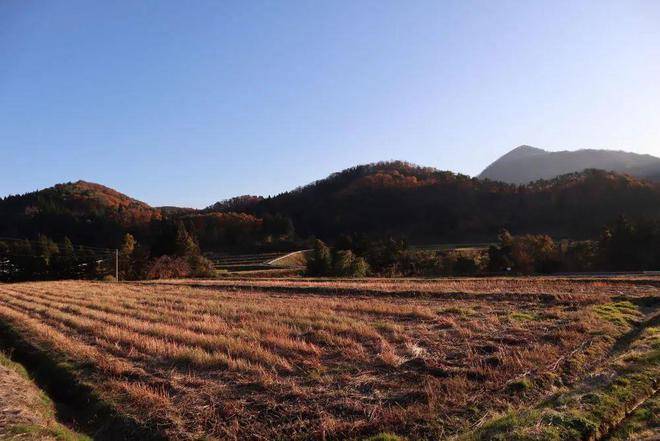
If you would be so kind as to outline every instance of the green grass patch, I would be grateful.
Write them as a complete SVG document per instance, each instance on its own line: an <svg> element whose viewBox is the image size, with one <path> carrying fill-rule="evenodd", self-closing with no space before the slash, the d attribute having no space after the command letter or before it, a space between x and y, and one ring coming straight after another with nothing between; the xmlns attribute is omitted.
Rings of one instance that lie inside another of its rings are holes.
<svg viewBox="0 0 660 441"><path fill-rule="evenodd" d="M631 439L634 435L641 439L647 438L650 439L653 435L657 433L657 428L660 427L660 396L657 394L631 413L610 436L609 441L623 441Z"/></svg>
<svg viewBox="0 0 660 441"><path fill-rule="evenodd" d="M405 441L405 438L400 437L394 434L388 433L382 433L370 437L364 440L367 441Z"/></svg>
<svg viewBox="0 0 660 441"><path fill-rule="evenodd" d="M652 424L657 424L657 397L647 406L636 410L630 417L626 418L627 413L640 402L656 396L657 378L660 378L660 350L657 346L658 330L650 327L642 331L638 338L630 344L626 352L612 362L609 371L569 391L561 393L529 410L511 412L487 423L479 429L458 438L463 441L509 440L514 441L559 441L581 439L598 439L607 434L622 421L627 429L623 428L622 437L637 430L643 430ZM627 321L638 318L637 310L629 306L627 301L620 304L602 305L601 313L618 321L622 317ZM523 384L518 384L516 388L523 391Z"/></svg>
<svg viewBox="0 0 660 441"><path fill-rule="evenodd" d="M76 433L63 426L53 423L52 426L45 427L36 425L19 425L9 428L9 433L18 439L36 440L45 439L54 439L58 441L92 441L90 437Z"/></svg>
<svg viewBox="0 0 660 441"><path fill-rule="evenodd" d="M517 311L516 311L509 314L509 318L514 321L531 321L538 320L538 316L532 313L528 313Z"/></svg>
<svg viewBox="0 0 660 441"><path fill-rule="evenodd" d="M20 364L13 361L6 355L0 351L0 366L3 366L17 373L18 375L27 380L31 380L29 375L26 369Z"/></svg>
<svg viewBox="0 0 660 441"><path fill-rule="evenodd" d="M600 317L617 325L623 327L628 327L630 326L640 319L641 315L637 306L628 301L620 301L622 302L608 303L595 306L594 309L595 313Z"/></svg>

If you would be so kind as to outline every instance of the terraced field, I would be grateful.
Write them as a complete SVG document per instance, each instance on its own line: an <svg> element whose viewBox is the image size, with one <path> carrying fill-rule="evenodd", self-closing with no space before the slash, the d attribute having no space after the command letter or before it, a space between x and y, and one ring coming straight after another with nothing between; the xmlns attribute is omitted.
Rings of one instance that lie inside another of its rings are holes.
<svg viewBox="0 0 660 441"><path fill-rule="evenodd" d="M68 400L88 402L84 430L101 439L362 439L387 432L409 439L600 439L631 422L628 412L650 406L659 374L657 317L660 279L479 279L342 281L293 279L182 281L139 283L51 282L0 285L0 337L25 360L51 360L51 373L79 395Z"/></svg>
<svg viewBox="0 0 660 441"><path fill-rule="evenodd" d="M220 270L240 272L284 268L304 269L305 263L305 254L310 250L300 250L302 251L261 253L256 254L208 256L214 263L215 268Z"/></svg>

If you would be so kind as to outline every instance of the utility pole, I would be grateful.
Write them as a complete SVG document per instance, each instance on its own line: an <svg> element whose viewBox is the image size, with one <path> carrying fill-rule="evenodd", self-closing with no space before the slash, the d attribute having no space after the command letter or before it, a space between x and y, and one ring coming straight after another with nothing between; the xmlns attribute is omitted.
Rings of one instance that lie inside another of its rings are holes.
<svg viewBox="0 0 660 441"><path fill-rule="evenodd" d="M119 254L118 249L115 249L115 270L116 280L118 283L119 279L119 263L118 265L119 258Z"/></svg>

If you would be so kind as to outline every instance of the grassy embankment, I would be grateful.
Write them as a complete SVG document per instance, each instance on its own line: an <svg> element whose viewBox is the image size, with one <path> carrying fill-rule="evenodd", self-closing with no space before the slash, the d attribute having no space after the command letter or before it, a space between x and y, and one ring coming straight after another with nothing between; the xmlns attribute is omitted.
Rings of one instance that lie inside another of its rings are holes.
<svg viewBox="0 0 660 441"><path fill-rule="evenodd" d="M72 431L58 422L56 416L56 406L51 400L35 383L23 366L13 361L5 354L0 351L0 440L45 440L68 441L83 441L91 439L86 436Z"/></svg>

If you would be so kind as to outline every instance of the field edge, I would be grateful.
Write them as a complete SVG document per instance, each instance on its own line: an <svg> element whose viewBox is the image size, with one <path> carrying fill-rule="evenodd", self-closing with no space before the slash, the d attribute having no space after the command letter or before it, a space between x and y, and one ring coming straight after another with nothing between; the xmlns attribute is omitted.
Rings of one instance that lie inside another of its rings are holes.
<svg viewBox="0 0 660 441"><path fill-rule="evenodd" d="M148 427L118 411L112 403L104 400L76 374L72 366L63 356L27 340L15 326L0 319L0 352L12 353L12 363L20 365L31 380L57 407L64 408L71 419L75 420L76 428L82 438L72 438L84 440L86 436L99 440L140 439L147 441L160 441L166 439L153 427Z"/></svg>
<svg viewBox="0 0 660 441"><path fill-rule="evenodd" d="M616 356L611 366L584 380L580 386L558 393L543 401L532 409L512 411L487 422L481 427L471 432L457 436L453 441L484 441L488 440L539 441L544 440L553 441L578 439L592 441L606 439L617 431L621 424L656 397L658 392L660 371L660 315L656 314L643 322L640 329L633 329L631 333L639 334L638 338L631 342L629 347Z"/></svg>

